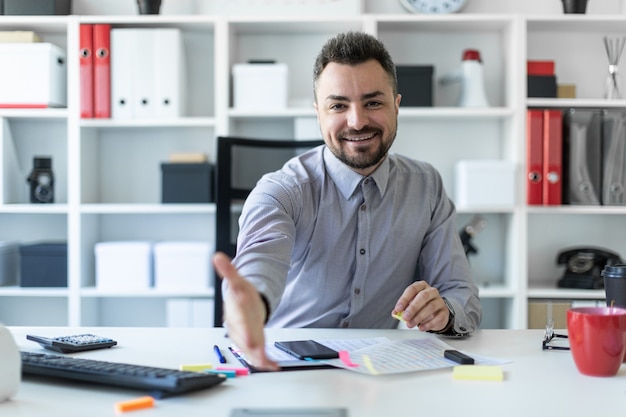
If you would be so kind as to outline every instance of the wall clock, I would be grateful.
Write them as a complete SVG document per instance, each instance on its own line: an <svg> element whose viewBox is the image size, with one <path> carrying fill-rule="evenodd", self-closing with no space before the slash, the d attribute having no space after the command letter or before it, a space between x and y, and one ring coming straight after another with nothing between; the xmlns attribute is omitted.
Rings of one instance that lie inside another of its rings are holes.
<svg viewBox="0 0 626 417"><path fill-rule="evenodd" d="M439 14L454 13L458 12L467 4L469 0L400 0L400 3L408 10L413 13L434 14Z"/></svg>

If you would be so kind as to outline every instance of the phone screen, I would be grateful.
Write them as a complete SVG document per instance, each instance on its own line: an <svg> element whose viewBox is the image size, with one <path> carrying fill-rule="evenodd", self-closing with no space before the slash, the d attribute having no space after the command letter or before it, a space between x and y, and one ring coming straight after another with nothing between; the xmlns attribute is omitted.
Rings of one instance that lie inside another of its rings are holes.
<svg viewBox="0 0 626 417"><path fill-rule="evenodd" d="M276 347L292 355L299 359L329 359L338 358L338 352L323 345L313 340L302 340L300 341L285 341L275 342Z"/></svg>

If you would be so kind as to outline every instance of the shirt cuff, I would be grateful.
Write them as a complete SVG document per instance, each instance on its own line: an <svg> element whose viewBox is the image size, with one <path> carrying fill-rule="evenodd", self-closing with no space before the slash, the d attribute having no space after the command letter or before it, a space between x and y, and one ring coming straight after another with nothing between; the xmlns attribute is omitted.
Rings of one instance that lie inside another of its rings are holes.
<svg viewBox="0 0 626 417"><path fill-rule="evenodd" d="M456 337L463 337L467 335L467 333L460 333L455 330L455 313L451 303L445 297L441 297L449 311L449 317L448 322L442 330L438 331L431 331L433 333L445 336Z"/></svg>
<svg viewBox="0 0 626 417"><path fill-rule="evenodd" d="M269 319L270 311L270 307L269 302L267 298L263 293L259 293L262 300L264 304L266 312L266 316L265 319L264 324L268 324L267 323Z"/></svg>

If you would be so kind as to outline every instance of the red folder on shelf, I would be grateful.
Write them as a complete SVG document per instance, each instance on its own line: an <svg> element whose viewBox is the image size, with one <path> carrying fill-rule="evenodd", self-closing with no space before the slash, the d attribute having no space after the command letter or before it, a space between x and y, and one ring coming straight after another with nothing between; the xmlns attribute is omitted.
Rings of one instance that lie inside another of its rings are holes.
<svg viewBox="0 0 626 417"><path fill-rule="evenodd" d="M91 24L81 24L79 31L79 51L80 73L80 112L81 118L92 118L94 114L93 99L93 29Z"/></svg>
<svg viewBox="0 0 626 417"><path fill-rule="evenodd" d="M562 204L562 113L560 110L544 110L544 120L543 124L544 132L543 163L543 205L558 205Z"/></svg>
<svg viewBox="0 0 626 417"><path fill-rule="evenodd" d="M93 36L94 52L94 117L99 118L111 118L111 78L110 55L110 38L111 24L94 24Z"/></svg>
<svg viewBox="0 0 626 417"><path fill-rule="evenodd" d="M540 205L544 202L542 198L543 192L543 131L543 120L544 110L527 109L526 132L526 163L527 205Z"/></svg>

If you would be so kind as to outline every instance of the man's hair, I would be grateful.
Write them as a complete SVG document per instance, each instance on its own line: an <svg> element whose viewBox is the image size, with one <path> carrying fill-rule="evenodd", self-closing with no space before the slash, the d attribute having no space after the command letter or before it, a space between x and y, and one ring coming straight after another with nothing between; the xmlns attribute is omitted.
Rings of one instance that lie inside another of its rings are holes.
<svg viewBox="0 0 626 417"><path fill-rule="evenodd" d="M397 94L397 78L395 65L389 53L382 42L373 36L366 33L351 31L339 34L328 40L322 48L316 59L313 72L314 90L314 96L318 79L325 68L331 62L348 65L357 65L373 59L379 62L382 67L387 74L392 85L394 95Z"/></svg>

